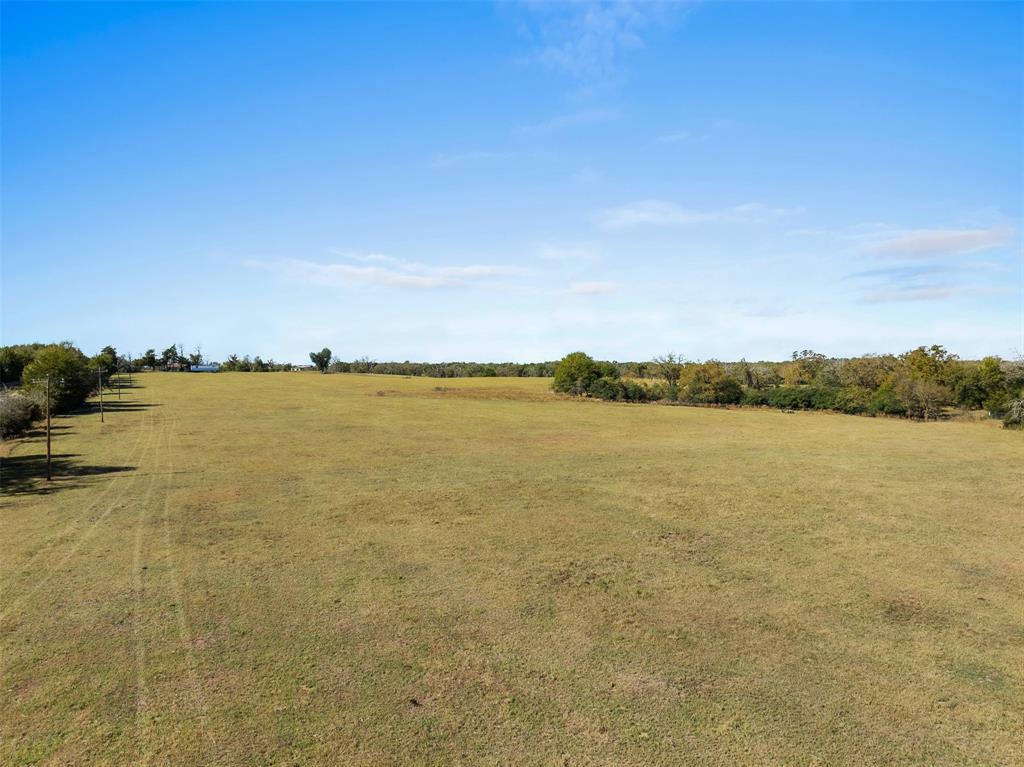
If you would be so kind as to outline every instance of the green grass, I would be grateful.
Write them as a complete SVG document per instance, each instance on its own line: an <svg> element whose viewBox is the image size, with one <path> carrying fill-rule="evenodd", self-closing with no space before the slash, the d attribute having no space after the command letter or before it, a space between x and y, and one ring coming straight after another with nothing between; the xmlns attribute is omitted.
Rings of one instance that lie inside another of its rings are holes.
<svg viewBox="0 0 1024 767"><path fill-rule="evenodd" d="M54 446L64 476L49 487L34 478L43 444L38 435L9 449L2 506L0 764L545 764L830 764L1024 764L1024 438L983 423L921 423L809 413L622 405L557 399L542 380L433 380L309 374L143 374L101 423L94 412L57 419Z"/></svg>

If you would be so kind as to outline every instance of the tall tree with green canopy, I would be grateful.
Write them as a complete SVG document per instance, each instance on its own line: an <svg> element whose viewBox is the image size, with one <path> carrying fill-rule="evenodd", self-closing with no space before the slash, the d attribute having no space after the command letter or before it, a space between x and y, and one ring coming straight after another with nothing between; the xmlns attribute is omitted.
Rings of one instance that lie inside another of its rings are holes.
<svg viewBox="0 0 1024 767"><path fill-rule="evenodd" d="M93 388L95 377L89 368L89 360L81 351L69 342L44 346L37 351L32 361L23 370L22 381L25 391L36 401L41 404L45 404L46 377L50 376L50 392L51 406L54 412L63 412L75 407L83 402Z"/></svg>
<svg viewBox="0 0 1024 767"><path fill-rule="evenodd" d="M574 352L565 356L558 364L555 370L553 389L559 392L575 394L584 394L593 382L600 378L602 372L598 364L589 356L582 352Z"/></svg>
<svg viewBox="0 0 1024 767"><path fill-rule="evenodd" d="M319 352L310 352L309 356L312 362L321 373L326 373L330 364L332 353L330 349L325 347Z"/></svg>

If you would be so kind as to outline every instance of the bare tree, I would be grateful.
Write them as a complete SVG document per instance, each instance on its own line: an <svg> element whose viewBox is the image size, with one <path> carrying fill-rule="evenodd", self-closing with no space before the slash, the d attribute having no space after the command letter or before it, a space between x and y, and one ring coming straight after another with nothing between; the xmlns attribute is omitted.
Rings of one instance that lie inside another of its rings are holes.
<svg viewBox="0 0 1024 767"><path fill-rule="evenodd" d="M653 365L659 376L665 379L670 386L678 383L679 377L686 359L681 355L674 353L653 357Z"/></svg>

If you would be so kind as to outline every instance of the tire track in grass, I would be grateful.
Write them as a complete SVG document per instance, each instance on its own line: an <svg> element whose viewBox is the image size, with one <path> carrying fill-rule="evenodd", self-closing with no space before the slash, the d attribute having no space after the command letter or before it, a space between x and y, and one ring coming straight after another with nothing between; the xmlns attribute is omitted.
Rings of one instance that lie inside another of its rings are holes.
<svg viewBox="0 0 1024 767"><path fill-rule="evenodd" d="M52 537L50 545L40 550L18 565L19 569L27 568L41 556L49 552L64 539L73 533L75 529L89 514L99 504L118 486L121 479L134 479L134 475L130 476L120 473L113 477L106 485L86 507L77 513L64 529ZM139 447L149 430L140 427L137 434L135 442L121 461L122 465L129 465L139 457ZM6 593L6 589L0 589L0 598ZM152 413L148 421L152 423Z"/></svg>
<svg viewBox="0 0 1024 767"><path fill-rule="evenodd" d="M138 474L134 472L129 481L123 486L121 490L107 505L104 511L81 534L56 564L48 567L45 575L37 581L34 587L19 598L10 602L4 611L0 613L0 623L15 611L23 604L31 599L52 581L54 575L62 569L76 552L90 539L102 523L115 509L138 479ZM153 415L149 415L146 443L139 457L140 467L152 442L153 430Z"/></svg>
<svg viewBox="0 0 1024 767"><path fill-rule="evenodd" d="M175 547L171 532L170 509L171 484L174 473L174 467L172 439L177 426L176 419L167 435L166 470L167 483L165 490L163 511L161 519L165 556L170 574L177 615L178 633L179 642L184 650L192 694L193 704L198 712L203 731L212 751L212 758L207 758L206 763L213 764L219 763L219 746L210 726L208 702L200 682L197 661L193 650L192 635L186 608L186 592L175 554Z"/></svg>
<svg viewBox="0 0 1024 767"><path fill-rule="evenodd" d="M152 757L152 733L151 720L148 714L150 699L145 670L147 650L146 642L143 636L143 613L145 590L142 573L144 529L161 465L161 443L166 432L166 418L161 417L161 432L154 449L153 458L153 470L150 474L150 480L137 517L132 563L132 578L135 601L134 620L134 633L136 664L136 705L135 726L139 749L139 759L138 764L144 767L149 764Z"/></svg>

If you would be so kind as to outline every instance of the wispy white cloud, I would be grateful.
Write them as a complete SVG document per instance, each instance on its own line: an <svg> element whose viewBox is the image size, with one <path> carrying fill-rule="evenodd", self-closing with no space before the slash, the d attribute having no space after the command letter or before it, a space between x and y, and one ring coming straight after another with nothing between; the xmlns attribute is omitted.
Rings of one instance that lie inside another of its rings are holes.
<svg viewBox="0 0 1024 767"><path fill-rule="evenodd" d="M898 259L923 259L946 256L963 255L988 250L1010 244L1015 238L1015 231L1009 227L1004 226L991 228L949 229L920 229L907 231L892 235L864 247L865 253Z"/></svg>
<svg viewBox="0 0 1024 767"><path fill-rule="evenodd" d="M586 281L572 283L568 289L569 293L577 295L595 295L606 294L615 291L618 287L616 283L608 281Z"/></svg>
<svg viewBox="0 0 1024 767"><path fill-rule="evenodd" d="M671 18L688 4L683 3L633 2L622 0L608 2L583 0L576 2L530 2L517 5L522 11L520 29L533 45L531 58L543 65L582 80L592 80L607 76L615 69L623 52L642 47L644 33Z"/></svg>
<svg viewBox="0 0 1024 767"><path fill-rule="evenodd" d="M518 127L515 132L524 135L530 135L550 133L574 127L598 124L613 120L618 117L618 112L612 109L600 107L595 107L555 116L542 122Z"/></svg>
<svg viewBox="0 0 1024 767"><path fill-rule="evenodd" d="M938 301L970 296L990 295L1008 292L1005 287L986 284L977 278L977 270L938 264L914 264L903 266L876 268L850 274L845 279L854 281L860 284L861 293L860 300L865 303L877 303Z"/></svg>
<svg viewBox="0 0 1024 767"><path fill-rule="evenodd" d="M872 291L865 293L862 299L865 303L879 303L929 301L946 300L966 296L990 295L1011 292L1006 288L948 284L917 287L911 287L889 290Z"/></svg>
<svg viewBox="0 0 1024 767"><path fill-rule="evenodd" d="M378 254L337 254L355 263L322 263L299 259L282 259L271 261L246 261L248 267L271 270L294 282L330 287L373 286L395 288L424 289L481 287L500 285L510 278L524 276L528 271L520 268L495 265L453 265L437 266L408 261Z"/></svg>
<svg viewBox="0 0 1024 767"><path fill-rule="evenodd" d="M717 220L762 220L783 216L797 215L804 212L804 207L773 207L760 203L749 203L716 210L698 210L686 209L672 202L661 200L642 200L611 209L601 211L598 216L599 223L604 229L619 230L648 225L653 226L679 226Z"/></svg>

